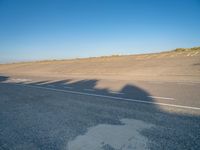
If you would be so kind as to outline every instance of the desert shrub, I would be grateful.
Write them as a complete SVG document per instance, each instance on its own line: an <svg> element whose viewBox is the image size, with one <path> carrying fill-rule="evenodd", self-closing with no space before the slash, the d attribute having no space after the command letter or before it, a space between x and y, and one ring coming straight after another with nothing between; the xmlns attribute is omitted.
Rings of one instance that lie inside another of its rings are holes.
<svg viewBox="0 0 200 150"><path fill-rule="evenodd" d="M200 47L194 47L192 48L190 49L192 50L200 50Z"/></svg>
<svg viewBox="0 0 200 150"><path fill-rule="evenodd" d="M177 48L173 51L180 52L189 51L193 51L200 50L200 47L195 47L191 48Z"/></svg>
<svg viewBox="0 0 200 150"><path fill-rule="evenodd" d="M178 52L186 51L188 49L182 48L176 48L175 51Z"/></svg>

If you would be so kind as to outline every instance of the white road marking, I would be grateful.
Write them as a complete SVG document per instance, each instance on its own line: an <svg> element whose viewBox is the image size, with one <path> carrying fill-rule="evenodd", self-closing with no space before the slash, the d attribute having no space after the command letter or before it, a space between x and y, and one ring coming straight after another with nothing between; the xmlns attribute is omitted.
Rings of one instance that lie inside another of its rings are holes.
<svg viewBox="0 0 200 150"><path fill-rule="evenodd" d="M147 96L151 98L161 99L172 100L176 100L173 98L164 97L154 96Z"/></svg>
<svg viewBox="0 0 200 150"><path fill-rule="evenodd" d="M125 93L113 91L109 91L110 93L117 94L123 94Z"/></svg>
<svg viewBox="0 0 200 150"><path fill-rule="evenodd" d="M196 110L200 110L200 107L187 106L183 105L168 104L166 103L153 102L141 100L133 99L125 98L110 96L95 94L86 93L82 92L72 91L59 89L44 87L32 85L18 84L19 85L26 87L27 87L31 88L29 87L35 88L48 90L60 92L69 93L83 95L98 97L105 98L114 99L127 101L132 102L143 103L148 104L152 104L166 106L179 108L190 109Z"/></svg>
<svg viewBox="0 0 200 150"><path fill-rule="evenodd" d="M14 78L10 79L10 81L13 81L16 82L14 81L19 82L27 82L32 80L28 79L23 79L17 78Z"/></svg>

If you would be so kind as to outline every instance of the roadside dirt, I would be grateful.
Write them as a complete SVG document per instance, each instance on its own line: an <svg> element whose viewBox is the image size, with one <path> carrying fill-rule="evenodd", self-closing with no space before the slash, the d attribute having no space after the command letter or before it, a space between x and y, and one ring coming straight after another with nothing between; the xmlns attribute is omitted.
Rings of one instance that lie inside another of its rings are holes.
<svg viewBox="0 0 200 150"><path fill-rule="evenodd" d="M53 78L57 78L61 79L66 78L84 78L89 79L93 78L100 79L106 79L129 80L148 80L165 81L169 81L200 82L200 49L195 51L175 52L167 52L152 54L133 55L121 56L113 56L81 59L61 60L48 61L30 62L8 64L0 64L0 74L11 76L17 76L24 77L22 76L30 77Z"/></svg>

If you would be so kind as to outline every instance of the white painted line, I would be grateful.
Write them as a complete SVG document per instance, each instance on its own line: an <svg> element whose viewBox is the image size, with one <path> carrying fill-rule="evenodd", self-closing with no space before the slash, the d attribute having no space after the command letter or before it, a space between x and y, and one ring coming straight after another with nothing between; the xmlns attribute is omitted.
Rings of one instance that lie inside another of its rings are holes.
<svg viewBox="0 0 200 150"><path fill-rule="evenodd" d="M110 93L117 94L124 94L124 93L113 91L109 91Z"/></svg>
<svg viewBox="0 0 200 150"><path fill-rule="evenodd" d="M18 84L17 85L25 86L23 87L27 87L31 88L29 87L35 88L49 90L58 92L69 93L82 95L91 96L105 98L114 99L127 101L132 102L143 103L148 104L152 104L166 106L179 108L190 109L196 110L200 110L200 107L196 107L188 106L181 105L169 104L165 103L153 102L141 100L133 99L125 98L110 96L95 94L86 93L82 92L72 91L59 89L44 87L32 85Z"/></svg>
<svg viewBox="0 0 200 150"><path fill-rule="evenodd" d="M93 89L83 89L86 91L96 91Z"/></svg>
<svg viewBox="0 0 200 150"><path fill-rule="evenodd" d="M147 97L159 99L172 100L176 100L173 98L164 97L154 96L149 96Z"/></svg>
<svg viewBox="0 0 200 150"><path fill-rule="evenodd" d="M17 78L13 78L9 80L19 82L23 82L32 81L29 79L23 79Z"/></svg>

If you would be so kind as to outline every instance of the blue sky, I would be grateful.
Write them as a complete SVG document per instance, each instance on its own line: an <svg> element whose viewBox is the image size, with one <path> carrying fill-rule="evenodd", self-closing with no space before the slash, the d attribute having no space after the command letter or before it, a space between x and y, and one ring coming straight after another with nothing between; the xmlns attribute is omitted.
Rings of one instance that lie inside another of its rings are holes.
<svg viewBox="0 0 200 150"><path fill-rule="evenodd" d="M31 0L0 0L0 63L10 62L47 59L57 59L83 57L99 56L117 54L125 54L148 53L173 49L179 47L187 47L200 46L200 0Z"/></svg>

